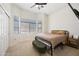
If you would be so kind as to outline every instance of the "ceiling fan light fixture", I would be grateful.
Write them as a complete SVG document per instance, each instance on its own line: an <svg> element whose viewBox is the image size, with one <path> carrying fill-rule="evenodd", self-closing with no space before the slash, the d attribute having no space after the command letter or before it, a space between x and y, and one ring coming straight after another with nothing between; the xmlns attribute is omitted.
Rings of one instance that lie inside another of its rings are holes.
<svg viewBox="0 0 79 59"><path fill-rule="evenodd" d="M34 3L37 5L46 5L48 3Z"/></svg>
<svg viewBox="0 0 79 59"><path fill-rule="evenodd" d="M38 5L34 6L38 8Z"/></svg>
<svg viewBox="0 0 79 59"><path fill-rule="evenodd" d="M41 8L44 8L43 4L42 6L41 4Z"/></svg>
<svg viewBox="0 0 79 59"><path fill-rule="evenodd" d="M45 7L43 6L48 4L46 3L35 3L35 5L34 5L30 8L35 7L37 7L40 11L40 9Z"/></svg>

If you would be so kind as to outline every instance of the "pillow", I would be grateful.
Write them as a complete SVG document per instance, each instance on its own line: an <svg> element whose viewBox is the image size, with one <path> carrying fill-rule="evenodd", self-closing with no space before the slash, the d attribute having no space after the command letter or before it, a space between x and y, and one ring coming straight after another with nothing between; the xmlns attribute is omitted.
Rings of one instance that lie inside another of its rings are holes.
<svg viewBox="0 0 79 59"><path fill-rule="evenodd" d="M65 34L65 32L63 31L56 30L51 32L53 34Z"/></svg>
<svg viewBox="0 0 79 59"><path fill-rule="evenodd" d="M61 34L65 34L65 32L63 31L59 31L56 33Z"/></svg>

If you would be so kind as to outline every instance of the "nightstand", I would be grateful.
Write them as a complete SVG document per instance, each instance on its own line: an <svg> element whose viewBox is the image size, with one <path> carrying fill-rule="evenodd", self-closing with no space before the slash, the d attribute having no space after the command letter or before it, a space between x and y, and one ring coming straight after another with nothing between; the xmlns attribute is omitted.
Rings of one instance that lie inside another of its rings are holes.
<svg viewBox="0 0 79 59"><path fill-rule="evenodd" d="M69 42L68 46L70 46L75 48L79 48L79 36L78 38L74 38L73 35L70 37L69 38Z"/></svg>

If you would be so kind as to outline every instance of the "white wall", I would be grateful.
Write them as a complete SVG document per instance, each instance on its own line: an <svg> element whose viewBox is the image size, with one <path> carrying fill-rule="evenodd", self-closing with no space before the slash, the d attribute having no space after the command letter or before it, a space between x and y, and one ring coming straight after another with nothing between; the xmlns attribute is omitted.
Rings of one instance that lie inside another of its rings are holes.
<svg viewBox="0 0 79 59"><path fill-rule="evenodd" d="M9 19L8 16L5 13L4 11L5 10L7 12L7 11L9 12L8 6L9 7L9 4L0 4L1 6L0 6L0 55L5 55L6 50L7 51L8 48L8 43L9 43L9 26L8 25L9 25ZM6 5L6 8L5 5ZM2 9L2 8L4 8ZM2 7L2 8L1 7ZM4 9L4 10L3 9Z"/></svg>
<svg viewBox="0 0 79 59"><path fill-rule="evenodd" d="M68 5L66 6L60 10L55 12L55 13L50 15L49 18L49 32L54 29L57 29L55 30L60 29L68 30L70 33L70 35L79 35L79 20L77 18Z"/></svg>
<svg viewBox="0 0 79 59"><path fill-rule="evenodd" d="M38 17L37 17L39 21L40 19L42 22L42 32L48 32L48 15L40 13L39 15L38 13Z"/></svg>

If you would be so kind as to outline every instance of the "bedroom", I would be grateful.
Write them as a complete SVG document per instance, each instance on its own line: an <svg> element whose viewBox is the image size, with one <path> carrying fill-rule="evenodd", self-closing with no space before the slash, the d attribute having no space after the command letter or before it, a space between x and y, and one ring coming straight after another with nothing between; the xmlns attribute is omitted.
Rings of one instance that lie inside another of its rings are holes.
<svg viewBox="0 0 79 59"><path fill-rule="evenodd" d="M79 25L78 21L79 22L77 17L76 17L74 13L70 7L67 3L47 3L44 7L39 9L38 6L36 6L32 8L29 8L35 4L36 3L18 3L20 4L16 3L12 4L10 3L6 4L8 3L2 3L4 4L0 4L0 8L1 14L0 12L1 19L4 19L4 21L0 20L1 21L0 26L2 26L1 22L2 23L4 24L3 27L0 27L1 28L0 33L1 39L5 39L0 41L0 53L1 51L0 55L11 55L15 56L17 55L26 56L30 55L30 56L32 55L39 56L39 53L34 49L33 48L32 41L35 40L36 33L37 34L41 32L49 33L53 30L67 30L69 33L69 38L76 39L78 39L79 35L79 30L78 25ZM73 55L79 55L79 49L74 48L72 44L70 48L70 46L65 46L64 47L62 50L59 45L59 48L58 46L54 54L55 55L61 55L59 56L66 55L64 56ZM71 3L72 6L79 11L79 4L77 3ZM43 55L51 55L47 53L45 54ZM78 40L74 40L75 43ZM60 52L60 53L58 52L59 50ZM5 41L6 39L6 43ZM72 39L71 41L73 41ZM70 45L70 43L68 44ZM4 22L5 21L7 22ZM4 29L6 30L3 30Z"/></svg>

